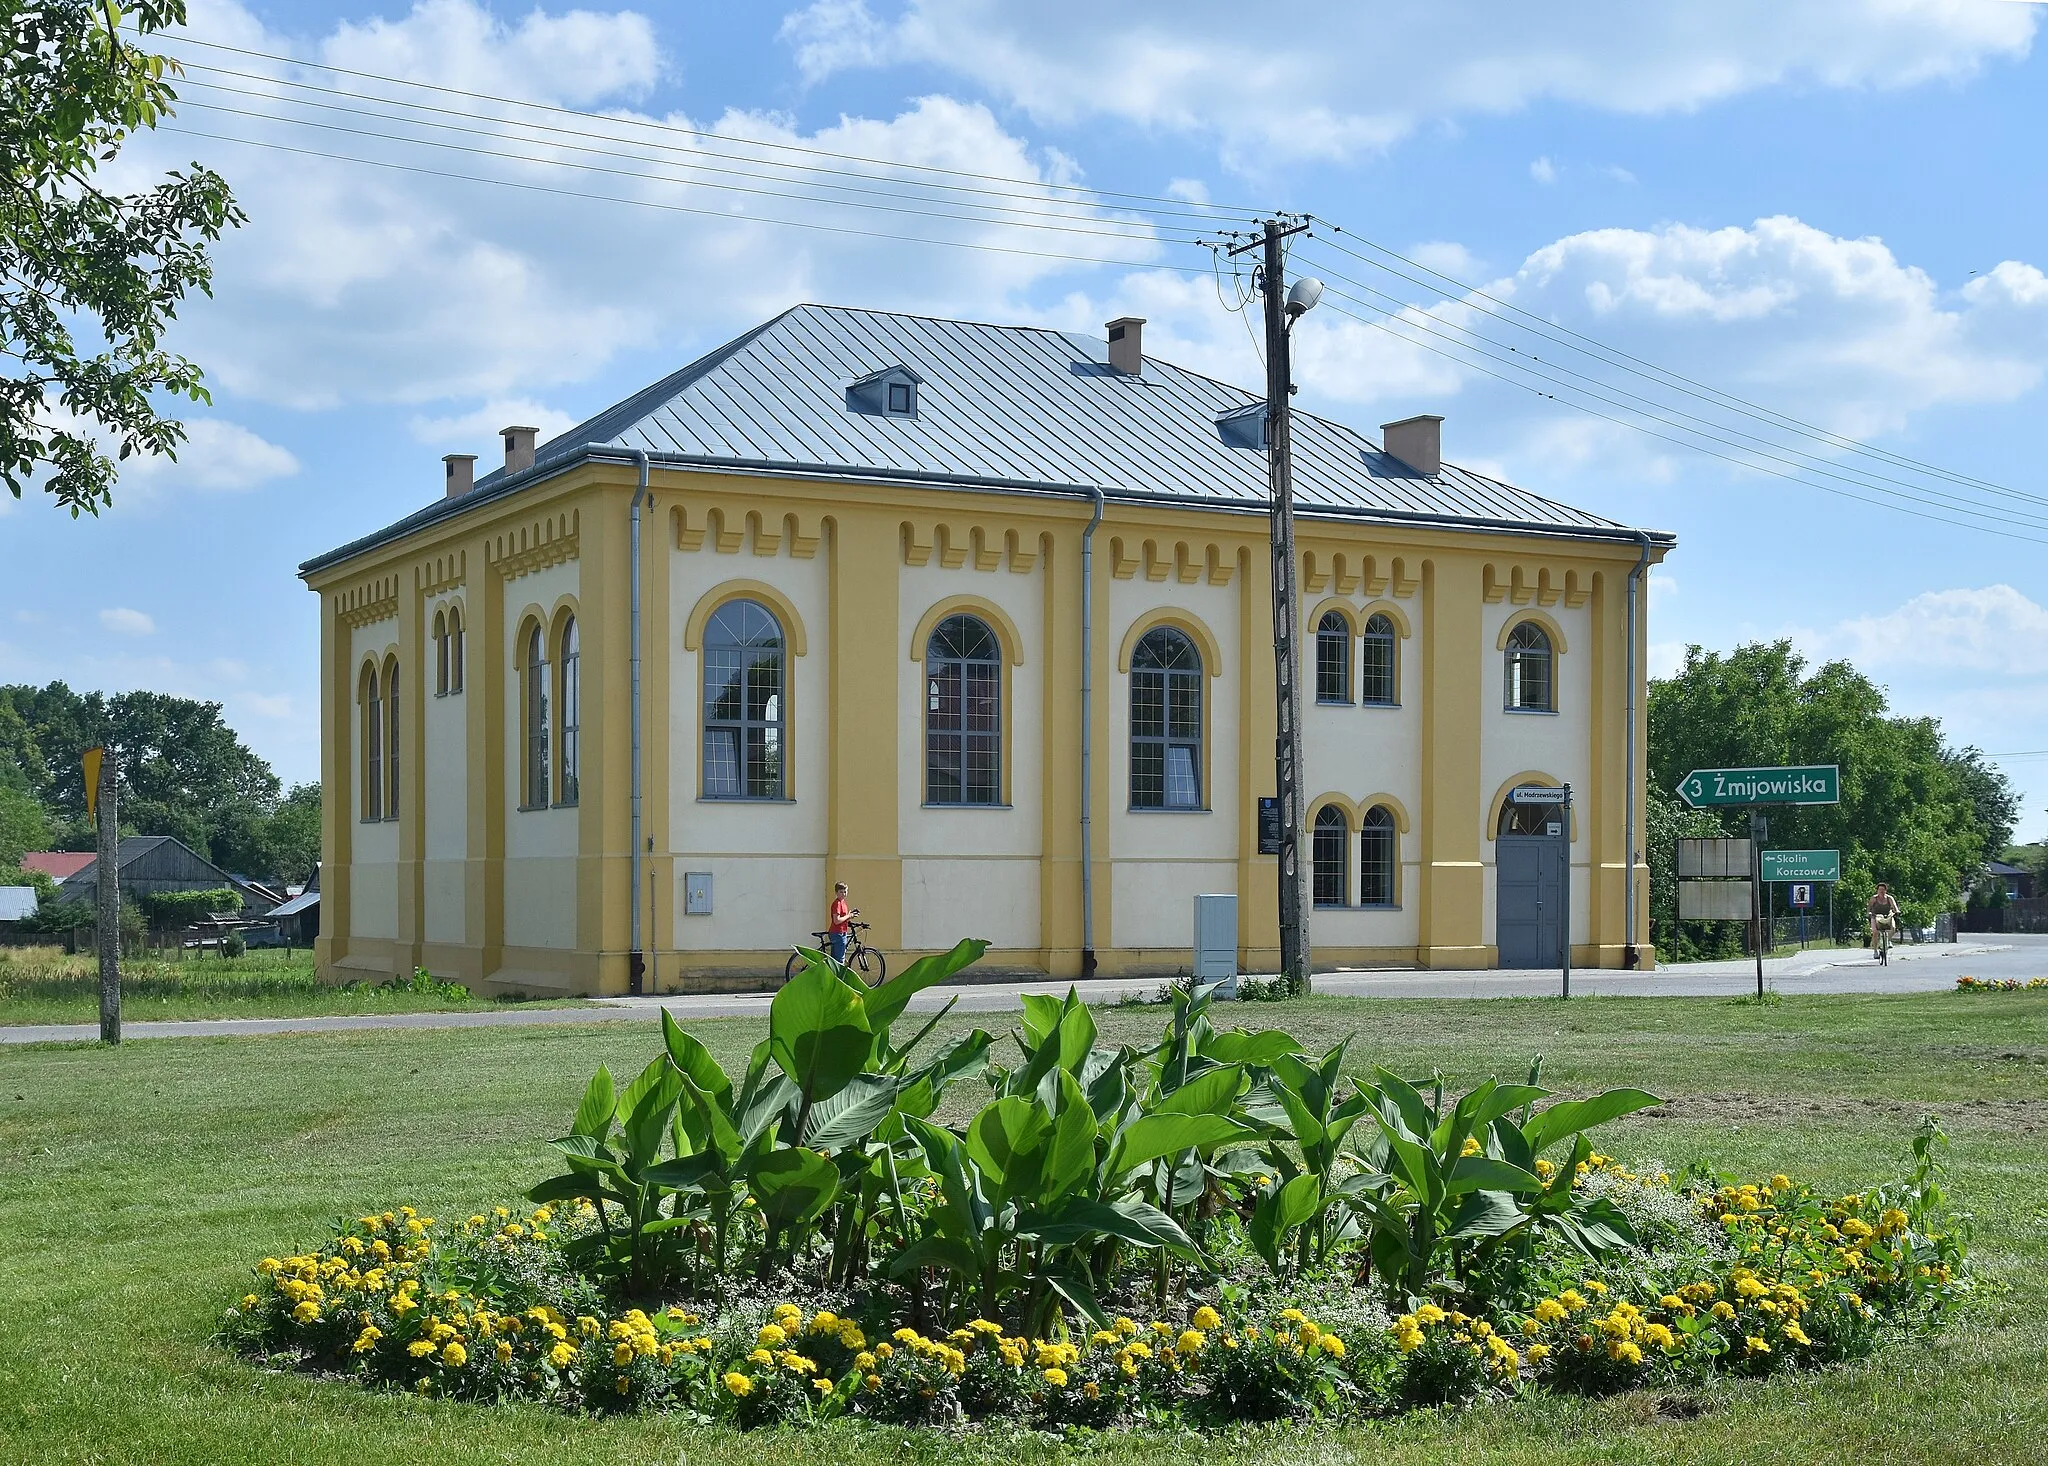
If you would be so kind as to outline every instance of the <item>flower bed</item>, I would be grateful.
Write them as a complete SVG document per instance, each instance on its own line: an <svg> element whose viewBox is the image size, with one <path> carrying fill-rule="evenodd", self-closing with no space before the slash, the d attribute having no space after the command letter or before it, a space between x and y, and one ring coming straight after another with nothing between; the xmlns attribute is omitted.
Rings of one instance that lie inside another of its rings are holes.
<svg viewBox="0 0 2048 1466"><path fill-rule="evenodd" d="M2036 977L2022 980L2017 978L1997 978L1983 979L1965 975L1957 978L1956 989L1963 992L2004 992L2048 990L2048 977Z"/></svg>
<svg viewBox="0 0 2048 1466"><path fill-rule="evenodd" d="M997 1420L1050 1429L1370 1416L1533 1388L1590 1393L1816 1366L1869 1352L1885 1332L1937 1323L1966 1285L1964 1240L1946 1217L1931 1126L1905 1181L1828 1197L1781 1175L1762 1183L1627 1165L1592 1148L1586 1128L1656 1101L1634 1090L1553 1103L1539 1086L1484 1084L1449 1103L1439 1082L1349 1075L1342 1046L1312 1061L1284 1034L1216 1031L1201 993L1183 995L1157 1049L1106 1051L1079 1001L1028 1000L1015 1070L989 1063L990 1036L976 1032L921 1067L887 1037L905 991L853 989L819 958L820 984L782 989L766 1042L736 1085L692 1038L665 1022L665 1052L621 1092L601 1070L559 1149L569 1169L532 1189L528 1208L497 1207L447 1226L408 1207L358 1217L317 1248L262 1260L253 1287L227 1314L223 1337L252 1357L436 1397L529 1400L592 1411L674 1410L747 1428L848 1416L907 1426ZM975 1078L995 1096L957 1129L930 1120L946 1087ZM934 980L921 963L897 982Z"/></svg>

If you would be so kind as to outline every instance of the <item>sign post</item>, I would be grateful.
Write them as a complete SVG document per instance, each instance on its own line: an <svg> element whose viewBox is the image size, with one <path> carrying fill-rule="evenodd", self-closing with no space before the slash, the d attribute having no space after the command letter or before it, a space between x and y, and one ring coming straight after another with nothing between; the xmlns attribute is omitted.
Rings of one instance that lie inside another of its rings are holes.
<svg viewBox="0 0 2048 1466"><path fill-rule="evenodd" d="M1833 850L1774 850L1763 852L1761 858L1764 879L1774 883L1792 883L1817 884L1835 882L1840 880L1840 852Z"/></svg>
<svg viewBox="0 0 2048 1466"><path fill-rule="evenodd" d="M1552 806L1560 808L1565 846L1561 886L1560 934L1561 938L1561 997L1569 999L1571 968L1571 890L1570 828L1571 816L1571 786L1554 787L1527 784L1516 786L1509 794L1509 802L1518 806Z"/></svg>
<svg viewBox="0 0 2048 1466"><path fill-rule="evenodd" d="M103 1044L118 1045L121 1040L121 1014L118 864L117 772L114 760L98 747L87 750L82 759L90 815L97 820L96 885L96 917L100 999L100 1034Z"/></svg>

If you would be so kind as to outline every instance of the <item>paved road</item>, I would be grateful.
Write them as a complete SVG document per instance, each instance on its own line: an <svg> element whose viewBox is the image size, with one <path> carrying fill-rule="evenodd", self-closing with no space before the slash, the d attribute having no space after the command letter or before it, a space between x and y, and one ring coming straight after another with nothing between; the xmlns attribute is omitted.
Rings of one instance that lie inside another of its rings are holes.
<svg viewBox="0 0 2048 1466"><path fill-rule="evenodd" d="M652 1021L663 1006L681 1017L766 1015L771 993L601 999L574 1007L506 1007L474 1012L433 1012L129 1023L123 1031L130 1038L235 1036L384 1029L425 1029ZM1950 988L1958 975L2023 978L2048 975L2048 935L2008 936L1981 943L1903 948L1882 968L1862 952L1818 951L1766 961L1766 986L1785 995L1932 991ZM1318 993L1389 998L1551 997L1559 990L1556 971L1398 971L1324 973L1317 978ZM1670 966L1651 973L1580 971L1573 976L1574 995L1653 996L1737 996L1754 990L1754 963L1742 960ZM959 1012L996 1012L1016 1009L1020 993L1065 994L1065 982L1022 982L936 988L919 995L910 1005L914 1011L933 1011L957 995ZM97 1037L96 1024L0 1027L0 1044L89 1041ZM1127 994L1150 996L1158 983L1105 980L1076 985L1089 1002L1108 1004Z"/></svg>

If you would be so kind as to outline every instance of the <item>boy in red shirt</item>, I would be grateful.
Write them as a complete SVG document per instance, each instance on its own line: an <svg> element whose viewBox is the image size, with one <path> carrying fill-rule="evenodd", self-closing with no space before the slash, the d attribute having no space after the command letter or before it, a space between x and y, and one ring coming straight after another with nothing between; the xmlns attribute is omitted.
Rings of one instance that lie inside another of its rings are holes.
<svg viewBox="0 0 2048 1466"><path fill-rule="evenodd" d="M837 883L830 910L829 933L831 955L835 961L844 962L851 934L851 918L855 913L848 903L848 886L844 883Z"/></svg>

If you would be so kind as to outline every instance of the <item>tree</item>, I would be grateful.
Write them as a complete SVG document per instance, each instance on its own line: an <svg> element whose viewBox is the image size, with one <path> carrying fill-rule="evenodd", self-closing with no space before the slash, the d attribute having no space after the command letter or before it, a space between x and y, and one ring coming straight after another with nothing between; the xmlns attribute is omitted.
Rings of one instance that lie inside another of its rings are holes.
<svg viewBox="0 0 2048 1466"><path fill-rule="evenodd" d="M0 379L0 477L16 499L37 482L75 516L110 504L117 463L137 454L174 456L185 435L181 422L158 415L158 396L210 401L197 366L161 349L161 336L188 291L210 292L211 270L205 246L245 219L221 176L195 163L142 193L119 195L96 186L95 175L137 128L155 128L177 96L165 79L178 67L131 44L123 30L142 37L185 22L185 0L139 0L125 12L110 0L0 0L0 228L0 351L13 364ZM81 355L75 327L90 343Z"/></svg>
<svg viewBox="0 0 2048 1466"><path fill-rule="evenodd" d="M269 823L268 840L271 873L287 883L303 883L310 880L320 860L322 827L321 820L321 785L317 782L295 784L278 806Z"/></svg>
<svg viewBox="0 0 2048 1466"><path fill-rule="evenodd" d="M1679 674L1652 682L1649 697L1649 775L1654 789L1670 789L1694 767L1832 763L1841 766L1840 805L1771 808L1769 844L1778 848L1836 848L1843 859L1837 909L1858 912L1878 881L1888 881L1911 923L1925 924L1938 912L1954 910L1961 893L1988 855L2001 848L2016 807L2005 779L1973 750L1950 750L1935 719L1890 716L1883 691L1844 661L1811 669L1786 641L1742 646L1725 655L1691 647Z"/></svg>

